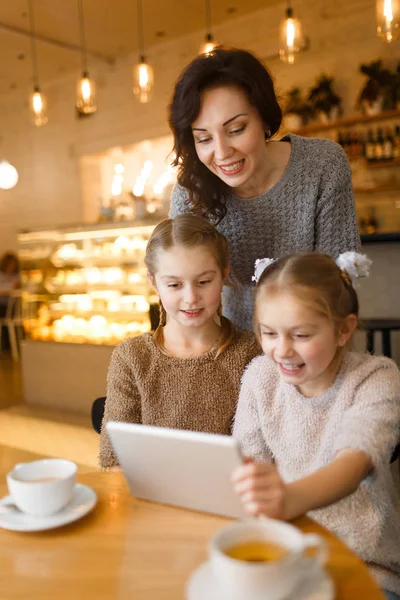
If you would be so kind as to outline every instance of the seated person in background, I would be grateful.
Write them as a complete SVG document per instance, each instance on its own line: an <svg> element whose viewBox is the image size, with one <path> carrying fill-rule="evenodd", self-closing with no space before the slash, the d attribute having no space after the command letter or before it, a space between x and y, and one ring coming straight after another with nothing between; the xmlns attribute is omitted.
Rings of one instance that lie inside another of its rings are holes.
<svg viewBox="0 0 400 600"><path fill-rule="evenodd" d="M274 261L264 260L257 265L256 278L264 266L256 288L255 311L256 332L265 354L255 359L244 373L233 431L249 461L237 469L233 476L235 489L250 514L290 520L309 512L312 517L341 538L366 562L389 598L400 598L400 516L397 510L397 496L390 468L390 457L397 443L400 418L400 373L395 363L387 358L352 352L347 347L357 325L359 306L352 280L367 273L370 261L364 256L349 252L340 256L336 264L330 257L320 254L291 255Z"/></svg>
<svg viewBox="0 0 400 600"><path fill-rule="evenodd" d="M189 213L162 222L156 226L147 245L145 259L149 280L159 296L160 306L160 322L156 331L126 340L117 346L113 353L108 373L107 397L100 441L100 463L102 467L112 467L118 464L104 425L111 420L222 434L230 434L239 391L241 377L245 366L262 351L253 333L237 331L231 322L221 315L221 293L229 273L229 251L227 239L204 219Z"/></svg>
<svg viewBox="0 0 400 600"><path fill-rule="evenodd" d="M6 314L7 306L10 294L14 290L19 287L20 280L19 267L19 262L17 256L13 253L7 251L0 260L0 318L4 318ZM5 350L9 348L8 330L4 328L2 339L2 346Z"/></svg>

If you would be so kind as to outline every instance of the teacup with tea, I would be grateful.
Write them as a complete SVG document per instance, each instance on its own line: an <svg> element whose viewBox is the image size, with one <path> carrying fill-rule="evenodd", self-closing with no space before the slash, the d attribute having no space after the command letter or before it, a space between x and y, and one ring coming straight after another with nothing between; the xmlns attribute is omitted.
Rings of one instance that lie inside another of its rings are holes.
<svg viewBox="0 0 400 600"><path fill-rule="evenodd" d="M7 476L7 483L10 494L16 506L23 512L32 516L43 517L57 513L65 507L71 500L76 479L77 466L74 462L63 459L44 459L26 463L17 464Z"/></svg>
<svg viewBox="0 0 400 600"><path fill-rule="evenodd" d="M210 542L210 560L213 578L224 600L278 600L290 595L305 574L304 569L312 570L310 566L323 566L327 557L327 553L324 540L314 533L306 535L290 524L265 518L244 520L220 529ZM304 560L306 549L314 548L313 559Z"/></svg>

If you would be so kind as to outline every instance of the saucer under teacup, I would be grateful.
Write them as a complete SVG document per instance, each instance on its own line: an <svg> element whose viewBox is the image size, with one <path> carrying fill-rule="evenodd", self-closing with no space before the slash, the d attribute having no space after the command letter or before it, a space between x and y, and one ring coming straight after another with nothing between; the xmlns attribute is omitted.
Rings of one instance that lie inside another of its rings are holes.
<svg viewBox="0 0 400 600"><path fill-rule="evenodd" d="M289 596L285 596L280 600L333 600L335 595L333 582L323 568L307 559L304 559L304 576L302 576L294 593ZM233 600L230 592L226 595L219 582L215 581L212 571L212 567L210 561L206 561L199 566L193 573L188 582L186 590L186 600ZM268 600L268 591L266 593L256 597L235 597L234 600Z"/></svg>
<svg viewBox="0 0 400 600"><path fill-rule="evenodd" d="M15 507L11 495L0 499L0 528L16 531L25 532L31 532L47 530L63 526L73 522L88 514L95 506L97 502L97 496L94 490L88 486L82 484L76 483L74 487L71 500L63 509L56 513L48 516L42 517L34 516L24 513Z"/></svg>

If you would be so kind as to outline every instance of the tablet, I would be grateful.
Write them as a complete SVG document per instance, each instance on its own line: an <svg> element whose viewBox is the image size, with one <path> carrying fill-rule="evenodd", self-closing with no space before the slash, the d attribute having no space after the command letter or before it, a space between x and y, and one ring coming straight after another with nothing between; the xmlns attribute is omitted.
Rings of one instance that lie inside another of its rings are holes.
<svg viewBox="0 0 400 600"><path fill-rule="evenodd" d="M230 436L171 429L160 427L114 422L107 422L106 429L131 492L135 497L203 512L236 518L245 516L245 512L239 499L234 492L231 477L234 469L242 463L238 443Z"/></svg>

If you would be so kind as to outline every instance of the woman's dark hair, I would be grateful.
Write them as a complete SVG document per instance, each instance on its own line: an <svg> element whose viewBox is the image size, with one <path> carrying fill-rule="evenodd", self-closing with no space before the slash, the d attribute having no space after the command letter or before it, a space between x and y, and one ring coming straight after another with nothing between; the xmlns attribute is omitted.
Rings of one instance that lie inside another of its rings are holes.
<svg viewBox="0 0 400 600"><path fill-rule="evenodd" d="M0 272L6 272L7 269L10 264L13 264L14 266L13 274L18 274L19 272L19 261L17 255L11 252L7 252L1 257L0 262Z"/></svg>
<svg viewBox="0 0 400 600"><path fill-rule="evenodd" d="M173 165L178 167L178 183L189 191L188 203L193 211L219 222L226 215L226 196L230 189L220 178L215 175L198 159L191 127L200 112L200 95L207 88L226 86L237 86L245 92L249 101L257 110L268 132L268 137L272 136L279 130L283 115L274 90L273 80L267 69L258 58L246 50L217 47L211 54L198 56L186 68L177 81L169 110L169 123L174 136L174 148L175 158Z"/></svg>

